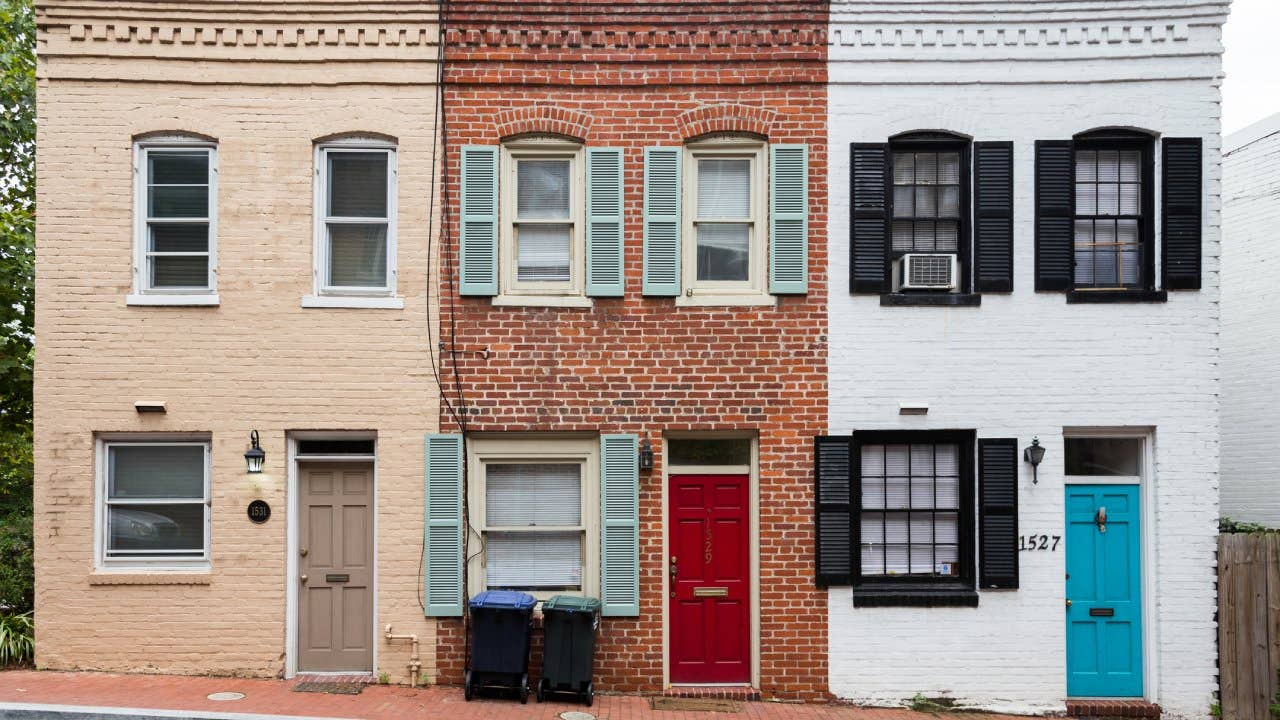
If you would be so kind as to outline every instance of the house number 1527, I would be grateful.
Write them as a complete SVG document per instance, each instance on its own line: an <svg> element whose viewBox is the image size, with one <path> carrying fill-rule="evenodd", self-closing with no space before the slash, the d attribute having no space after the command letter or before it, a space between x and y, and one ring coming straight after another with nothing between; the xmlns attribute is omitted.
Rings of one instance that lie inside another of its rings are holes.
<svg viewBox="0 0 1280 720"><path fill-rule="evenodd" d="M1025 535L1019 536L1020 546L1020 551L1056 551L1062 538L1058 535L1051 535L1041 534L1039 535Z"/></svg>

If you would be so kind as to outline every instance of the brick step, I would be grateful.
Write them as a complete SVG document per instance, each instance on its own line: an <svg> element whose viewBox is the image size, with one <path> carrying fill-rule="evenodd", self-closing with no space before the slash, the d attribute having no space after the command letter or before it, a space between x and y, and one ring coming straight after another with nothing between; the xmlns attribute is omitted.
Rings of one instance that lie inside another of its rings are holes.
<svg viewBox="0 0 1280 720"><path fill-rule="evenodd" d="M1067 716L1081 718L1160 718L1161 713L1160 705L1140 700L1086 699L1068 699L1066 702Z"/></svg>
<svg viewBox="0 0 1280 720"><path fill-rule="evenodd" d="M303 682L347 683L360 684L376 684L377 680L372 673L343 673L339 674L321 673L297 673L291 681L292 686Z"/></svg>
<svg viewBox="0 0 1280 720"><path fill-rule="evenodd" d="M665 690L662 694L665 697L718 699L744 701L761 701L761 695L758 689L747 686L673 686Z"/></svg>

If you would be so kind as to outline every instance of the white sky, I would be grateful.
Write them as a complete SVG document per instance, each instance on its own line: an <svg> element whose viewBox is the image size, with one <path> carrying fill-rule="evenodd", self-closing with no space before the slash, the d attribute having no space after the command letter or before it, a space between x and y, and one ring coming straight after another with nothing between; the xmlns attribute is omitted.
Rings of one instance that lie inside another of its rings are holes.
<svg viewBox="0 0 1280 720"><path fill-rule="evenodd" d="M1224 59L1225 80L1223 86L1223 134L1229 134L1280 111L1280 37L1276 34L1280 26L1280 0L1233 0L1224 33L1226 52Z"/></svg>

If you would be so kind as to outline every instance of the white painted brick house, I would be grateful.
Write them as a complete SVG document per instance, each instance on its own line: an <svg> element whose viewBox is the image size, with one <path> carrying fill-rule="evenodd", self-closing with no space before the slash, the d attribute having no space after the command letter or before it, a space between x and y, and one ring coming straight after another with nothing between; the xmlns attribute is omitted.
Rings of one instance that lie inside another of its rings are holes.
<svg viewBox="0 0 1280 720"><path fill-rule="evenodd" d="M1276 226L1280 219L1280 113L1224 138L1223 229L1225 239L1222 256L1222 516L1280 528L1280 492L1276 492L1280 465L1273 450L1280 441L1280 367L1277 363L1277 349L1280 345L1280 323L1276 323L1275 308L1280 296L1280 259L1276 258L1277 241Z"/></svg>
<svg viewBox="0 0 1280 720"><path fill-rule="evenodd" d="M1205 717L1216 687L1214 578L1218 488L1219 86L1225 4L1172 0L1124 0L1108 3L994 0L980 4L932 2L832 3L830 23L830 440L819 440L819 581L829 585L830 689L836 696L880 703L941 694L988 709L1061 712L1069 698L1124 697L1160 704L1168 717ZM924 283L954 281L951 291L903 288L907 262ZM1035 473L1022 454L1035 437L1045 453Z"/></svg>

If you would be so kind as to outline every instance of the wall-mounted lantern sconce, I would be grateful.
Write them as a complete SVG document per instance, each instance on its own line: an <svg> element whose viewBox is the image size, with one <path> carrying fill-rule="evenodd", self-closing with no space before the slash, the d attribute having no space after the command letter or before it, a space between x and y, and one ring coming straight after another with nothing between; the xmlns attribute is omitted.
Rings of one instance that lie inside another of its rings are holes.
<svg viewBox="0 0 1280 720"><path fill-rule="evenodd" d="M257 430L253 430L250 435L251 443L251 447L244 455L247 466L247 472L253 474L261 473L262 471L265 459L265 453L261 448L259 442L259 434Z"/></svg>
<svg viewBox="0 0 1280 720"><path fill-rule="evenodd" d="M654 454L650 443L647 437L642 439L639 446L638 461L639 470L646 471L653 469L654 461Z"/></svg>
<svg viewBox="0 0 1280 720"><path fill-rule="evenodd" d="M1041 446L1038 437L1034 437L1031 445L1024 449L1024 460L1032 465L1033 471L1033 484L1038 484L1038 475L1037 468L1043 459L1045 452L1045 448Z"/></svg>

